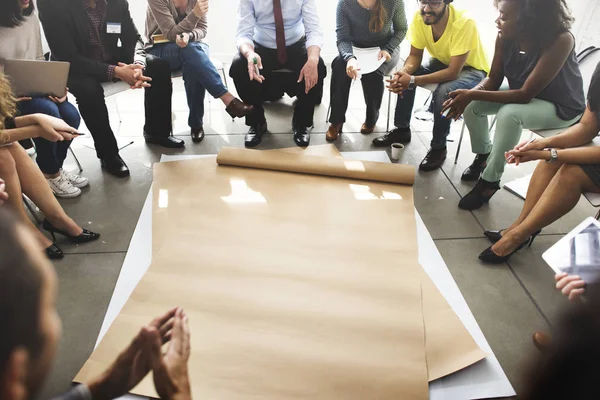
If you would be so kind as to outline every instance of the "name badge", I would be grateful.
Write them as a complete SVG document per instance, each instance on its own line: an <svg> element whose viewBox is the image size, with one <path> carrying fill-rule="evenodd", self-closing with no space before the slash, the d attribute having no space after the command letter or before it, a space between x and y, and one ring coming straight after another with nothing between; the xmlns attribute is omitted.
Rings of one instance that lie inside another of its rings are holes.
<svg viewBox="0 0 600 400"><path fill-rule="evenodd" d="M121 34L121 23L117 23L107 22L107 33L110 34Z"/></svg>

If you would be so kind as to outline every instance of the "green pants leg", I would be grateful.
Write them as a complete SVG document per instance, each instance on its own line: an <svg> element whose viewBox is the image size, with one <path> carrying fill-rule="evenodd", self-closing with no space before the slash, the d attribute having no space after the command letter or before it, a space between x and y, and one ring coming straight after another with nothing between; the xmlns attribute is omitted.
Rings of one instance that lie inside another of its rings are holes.
<svg viewBox="0 0 600 400"><path fill-rule="evenodd" d="M487 161L487 165L481 177L486 181L491 182L500 181L506 164L504 153L512 149L518 144L523 129L540 130L565 128L575 123L580 117L567 121L561 119L557 116L555 105L547 101L536 99L532 99L528 104L505 104L477 101L473 102L465 109L464 116L465 122L470 134L472 151L476 154L484 154L491 153ZM489 131L488 115L497 115L496 129L492 144Z"/></svg>

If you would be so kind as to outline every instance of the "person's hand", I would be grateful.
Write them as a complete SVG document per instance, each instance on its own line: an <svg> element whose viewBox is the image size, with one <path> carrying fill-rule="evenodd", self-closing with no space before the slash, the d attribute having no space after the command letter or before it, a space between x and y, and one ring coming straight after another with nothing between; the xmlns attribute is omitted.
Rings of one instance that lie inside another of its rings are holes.
<svg viewBox="0 0 600 400"><path fill-rule="evenodd" d="M151 86L148 84L152 79L143 75L144 66L139 64L126 64L119 62L115 70L115 76L119 79L129 84L132 88L136 87L136 83L141 80L143 82L137 86L141 87L147 87Z"/></svg>
<svg viewBox="0 0 600 400"><path fill-rule="evenodd" d="M458 120L464 112L465 108L472 102L470 90L459 89L448 93L449 99L444 102L442 109L443 114L446 110L450 110L446 116L447 119L451 119Z"/></svg>
<svg viewBox="0 0 600 400"><path fill-rule="evenodd" d="M116 359L100 377L87 384L94 400L103 400L114 399L123 396L136 386L148 374L152 367L151 354L146 350L150 341L158 340L160 346L170 341L174 326L176 313L179 308L173 308L163 315L153 320L149 325L142 328L134 338L128 347L123 351L119 355Z"/></svg>
<svg viewBox="0 0 600 400"><path fill-rule="evenodd" d="M306 94L317 84L318 80L318 65L319 61L317 57L317 59L313 59L309 58L300 72L299 77L297 82L299 83L303 81L305 82L305 92Z"/></svg>
<svg viewBox="0 0 600 400"><path fill-rule="evenodd" d="M48 96L48 98L52 101L57 104L61 104L65 102L67 99L68 91L68 87L67 89L66 87L64 96L59 98L57 97L52 96Z"/></svg>
<svg viewBox="0 0 600 400"><path fill-rule="evenodd" d="M517 166L521 163L523 163L538 160L549 160L551 155L548 150L528 150L524 151L518 150L511 150L505 153L505 158L508 164L514 164Z"/></svg>
<svg viewBox="0 0 600 400"><path fill-rule="evenodd" d="M6 201L8 200L9 196L8 194L5 190L5 184L4 180L0 178L0 205L1 205Z"/></svg>
<svg viewBox="0 0 600 400"><path fill-rule="evenodd" d="M378 55L378 60L380 60L383 58L385 58L385 61L388 62L391 60L391 56L389 52L385 50L381 50Z"/></svg>
<svg viewBox="0 0 600 400"><path fill-rule="evenodd" d="M388 84L388 90L396 94L402 95L403 90L407 90L412 76L405 71L399 71L395 73L393 79L387 80Z"/></svg>
<svg viewBox="0 0 600 400"><path fill-rule="evenodd" d="M199 18L204 16L208 13L209 9L209 7L208 0L198 0L193 10L194 14Z"/></svg>
<svg viewBox="0 0 600 400"><path fill-rule="evenodd" d="M542 150L549 147L545 145L545 139L538 140L534 139L532 140L522 142L516 146L515 146L514 150L517 151L521 151L523 152L531 150Z"/></svg>
<svg viewBox="0 0 600 400"><path fill-rule="evenodd" d="M32 100L32 97L19 97L15 100L18 102L28 101Z"/></svg>
<svg viewBox="0 0 600 400"><path fill-rule="evenodd" d="M570 275L566 273L561 273L555 275L556 288L561 291L563 295L567 296L569 300L574 301L579 300L585 291L586 282L582 280L579 276L575 275Z"/></svg>
<svg viewBox="0 0 600 400"><path fill-rule="evenodd" d="M347 61L346 70L347 76L354 80L358 78L360 69L359 66L358 61L356 58L352 58Z"/></svg>
<svg viewBox="0 0 600 400"><path fill-rule="evenodd" d="M36 124L40 126L39 135L38 136L53 142L67 140L71 140L76 137L77 130L68 125L64 120L43 114L34 114Z"/></svg>
<svg viewBox="0 0 600 400"><path fill-rule="evenodd" d="M178 309L174 316L174 322L171 336L171 340L165 353L163 354L161 348L162 345L158 331L155 330L150 333L150 339L147 343L147 351L150 356L152 366L154 382L157 394L163 399L175 399L180 400L191 399L191 392L188 374L188 362L190 355L190 334L187 315L180 309Z"/></svg>
<svg viewBox="0 0 600 400"><path fill-rule="evenodd" d="M186 48L189 42L189 37L190 37L189 33L185 32L178 35L177 34L176 40L176 44L181 48Z"/></svg>
<svg viewBox="0 0 600 400"><path fill-rule="evenodd" d="M250 81L255 80L260 83L261 83L265 80L264 76L260 74L260 70L264 69L263 68L261 56L256 53L252 51L247 54L246 56L248 63L248 70ZM255 65L254 60L257 60Z"/></svg>

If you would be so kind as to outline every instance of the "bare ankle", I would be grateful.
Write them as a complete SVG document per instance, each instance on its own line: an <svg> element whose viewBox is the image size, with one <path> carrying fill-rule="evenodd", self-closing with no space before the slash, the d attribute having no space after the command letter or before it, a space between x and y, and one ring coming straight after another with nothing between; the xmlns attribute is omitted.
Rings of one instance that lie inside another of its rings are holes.
<svg viewBox="0 0 600 400"><path fill-rule="evenodd" d="M229 105L234 98L234 97L229 91L222 96L220 98L226 107L229 106Z"/></svg>

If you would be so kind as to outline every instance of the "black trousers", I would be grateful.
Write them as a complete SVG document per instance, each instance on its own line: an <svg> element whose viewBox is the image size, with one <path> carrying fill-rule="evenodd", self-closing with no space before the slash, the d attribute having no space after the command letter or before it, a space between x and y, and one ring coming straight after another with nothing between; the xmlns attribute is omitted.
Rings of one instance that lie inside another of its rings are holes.
<svg viewBox="0 0 600 400"><path fill-rule="evenodd" d="M100 81L87 75L70 75L68 81L69 91L76 97L80 113L93 137L98 158L106 158L116 156L119 151L115 136L110 126L108 112L105 101L104 92ZM172 86L169 66L164 60L148 55L146 60L147 64L145 74L152 78L152 88L145 89L145 131L147 135L162 136L167 137L171 130L171 104Z"/></svg>
<svg viewBox="0 0 600 400"><path fill-rule="evenodd" d="M313 125L314 107L320 102L323 89L323 81L327 73L325 65L322 59L319 60L318 71L318 82L306 95L304 81L297 83L301 71L308 59L305 38L296 43L287 47L287 62L283 65L277 61L277 49L269 49L255 43L255 52L261 56L263 68L261 74L266 78L262 84L256 81L250 81L249 77L247 60L243 55L239 54L234 57L230 71L230 76L233 80L238 93L243 101L254 106L254 110L252 114L246 117L246 126L255 125L266 121L262 104L265 100L273 100L273 93L279 90L282 95L284 91L291 96L295 95L298 100L294 111L293 124L309 127ZM291 73L272 72L287 68Z"/></svg>
<svg viewBox="0 0 600 400"><path fill-rule="evenodd" d="M333 124L340 124L346 121L345 116L348 106L352 79L347 75L346 70L347 62L338 56L332 61L331 94L330 102L331 106L331 112L329 122ZM365 122L368 127L375 126L378 119L383 96L385 90L383 74L378 70L362 76L361 81L366 107L366 118Z"/></svg>

